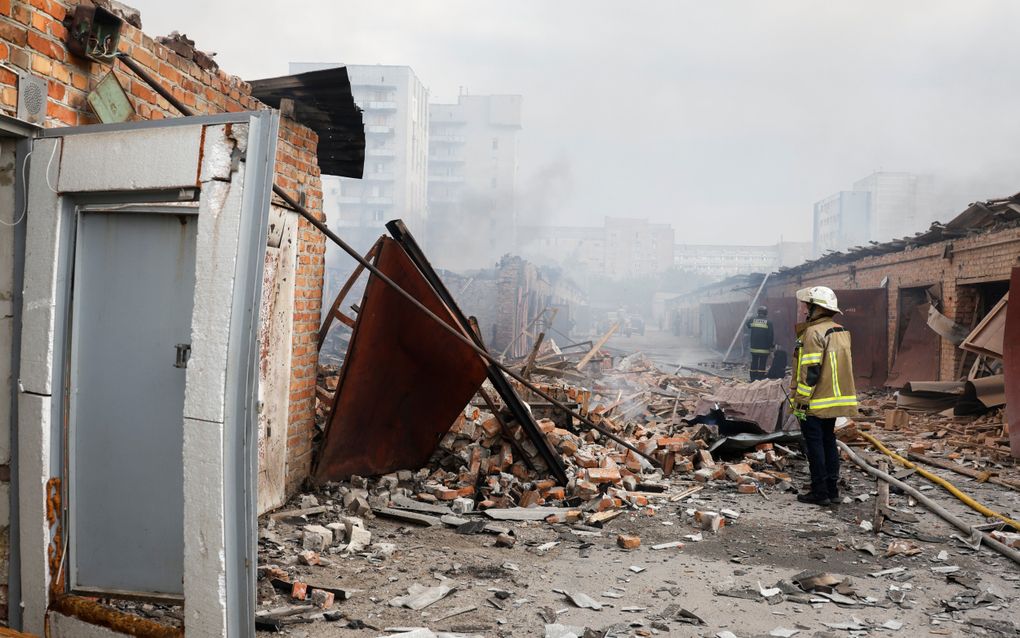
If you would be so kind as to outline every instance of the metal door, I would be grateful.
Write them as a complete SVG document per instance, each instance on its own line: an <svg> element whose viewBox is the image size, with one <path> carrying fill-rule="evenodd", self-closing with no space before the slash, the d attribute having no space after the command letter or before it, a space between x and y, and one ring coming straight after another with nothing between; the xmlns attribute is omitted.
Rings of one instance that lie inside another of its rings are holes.
<svg viewBox="0 0 1020 638"><path fill-rule="evenodd" d="M256 553L257 325L278 125L277 113L261 111L148 122L44 130L33 143L34 162L30 166L19 406L19 475L25 479L20 494L21 596L24 629L43 634L53 575L47 557L57 555L66 591L117 597L183 599L188 634L235 637L253 634ZM60 477L68 510L55 517L49 489Z"/></svg>
<svg viewBox="0 0 1020 638"><path fill-rule="evenodd" d="M70 378L69 465L72 553L71 588L83 592L130 592L179 597L183 594L183 492L182 455L186 357L190 343L195 273L196 211L181 207L178 214L124 210L78 214L72 305L72 361Z"/></svg>

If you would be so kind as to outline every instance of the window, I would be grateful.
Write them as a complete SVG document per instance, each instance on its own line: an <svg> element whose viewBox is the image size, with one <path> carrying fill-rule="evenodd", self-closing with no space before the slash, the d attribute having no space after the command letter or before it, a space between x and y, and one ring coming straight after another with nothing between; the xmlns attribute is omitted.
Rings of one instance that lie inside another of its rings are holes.
<svg viewBox="0 0 1020 638"><path fill-rule="evenodd" d="M492 150L498 150L498 138L493 137L495 138L492 138Z"/></svg>
<svg viewBox="0 0 1020 638"><path fill-rule="evenodd" d="M493 189L497 187L497 179L494 175L490 181L490 185Z"/></svg>
<svg viewBox="0 0 1020 638"><path fill-rule="evenodd" d="M385 216L384 211L380 209L377 209L372 212L373 217L373 221L379 222L383 221Z"/></svg>

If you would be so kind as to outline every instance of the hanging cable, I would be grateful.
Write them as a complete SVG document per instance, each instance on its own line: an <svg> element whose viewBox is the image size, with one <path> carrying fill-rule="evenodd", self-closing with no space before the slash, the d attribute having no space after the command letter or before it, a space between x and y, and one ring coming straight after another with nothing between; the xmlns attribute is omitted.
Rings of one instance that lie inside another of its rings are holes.
<svg viewBox="0 0 1020 638"><path fill-rule="evenodd" d="M27 188L27 165L29 158L35 150L33 149L27 153L23 161L21 173L22 183L22 190L25 200L22 212L18 219L12 222L7 222L0 219L0 224L10 227L15 227L24 219L27 214L28 203Z"/></svg>

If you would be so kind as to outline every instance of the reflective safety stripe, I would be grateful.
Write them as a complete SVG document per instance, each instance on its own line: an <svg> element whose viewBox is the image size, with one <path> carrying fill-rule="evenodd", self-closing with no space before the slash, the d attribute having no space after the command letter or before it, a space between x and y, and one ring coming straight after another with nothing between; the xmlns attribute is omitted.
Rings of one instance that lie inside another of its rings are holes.
<svg viewBox="0 0 1020 638"><path fill-rule="evenodd" d="M833 390L836 397L842 396L839 384L839 377L836 354L834 351L830 351L829 355L831 367L831 373L833 385Z"/></svg>
<svg viewBox="0 0 1020 638"><path fill-rule="evenodd" d="M810 409L822 409L836 407L853 407L858 405L857 399L855 395L841 396L820 399L812 399L809 404Z"/></svg>
<svg viewBox="0 0 1020 638"><path fill-rule="evenodd" d="M769 349L761 349L751 348L751 350L750 350L752 354L768 354L772 351Z"/></svg>
<svg viewBox="0 0 1020 638"><path fill-rule="evenodd" d="M813 391L813 387L800 383L798 383L797 388L797 394L804 396L810 396Z"/></svg>
<svg viewBox="0 0 1020 638"><path fill-rule="evenodd" d="M821 363L822 359L822 353L812 353L810 354L802 354L800 357L800 363L803 365L808 365Z"/></svg>

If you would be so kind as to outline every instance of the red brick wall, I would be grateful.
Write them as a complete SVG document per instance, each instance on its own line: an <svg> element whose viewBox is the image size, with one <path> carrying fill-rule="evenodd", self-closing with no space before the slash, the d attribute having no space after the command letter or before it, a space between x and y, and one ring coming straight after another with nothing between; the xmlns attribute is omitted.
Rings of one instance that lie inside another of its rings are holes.
<svg viewBox="0 0 1020 638"><path fill-rule="evenodd" d="M49 81L48 127L94 124L98 122L86 101L87 94L112 67L71 56L63 43L67 32L61 21L73 3L54 0L0 0L0 61L46 77ZM303 220L300 224L294 317L293 366L288 443L288 490L292 492L308 473L314 416L314 392L317 357L316 345L323 273L324 237ZM175 97L199 114L210 114L268 108L251 96L250 84L221 70L210 72L155 41L140 30L124 24L119 47L156 77ZM317 136L309 129L290 120L282 120L275 181L322 220L320 175L316 158ZM113 67L118 79L132 99L139 120L181 117L179 112L119 62ZM12 116L16 109L16 75L0 67L0 110Z"/></svg>
<svg viewBox="0 0 1020 638"><path fill-rule="evenodd" d="M823 267L798 275L777 275L769 280L766 297L792 296L798 288L822 284L835 289L876 288L887 276L889 317L888 327L890 367L895 352L900 289L942 283L943 314L967 327L975 324L976 296L971 285L991 281L1008 281L1012 267L1020 265L1020 229L1014 228L879 256L863 258L850 264ZM939 373L941 381L954 379L965 352L943 338ZM952 256L948 259L943 256L948 244L952 244Z"/></svg>

